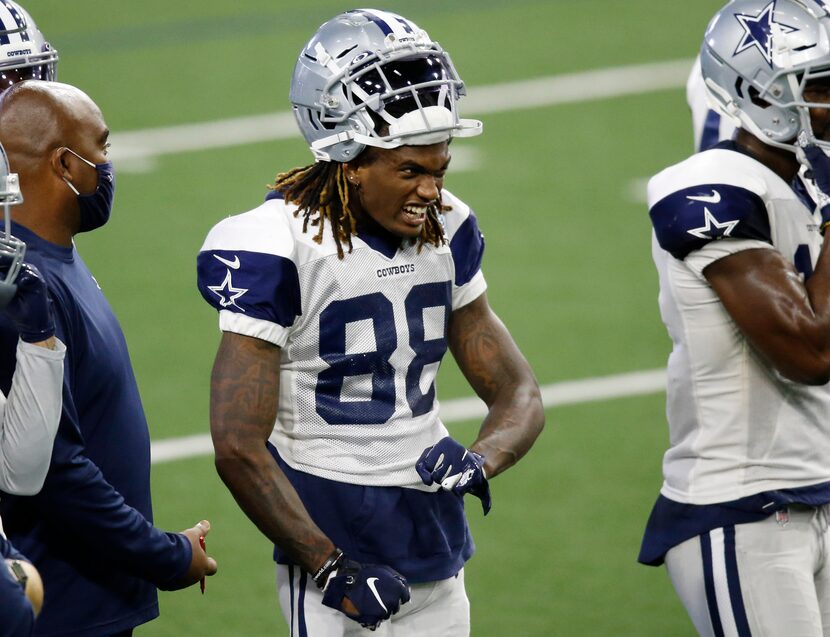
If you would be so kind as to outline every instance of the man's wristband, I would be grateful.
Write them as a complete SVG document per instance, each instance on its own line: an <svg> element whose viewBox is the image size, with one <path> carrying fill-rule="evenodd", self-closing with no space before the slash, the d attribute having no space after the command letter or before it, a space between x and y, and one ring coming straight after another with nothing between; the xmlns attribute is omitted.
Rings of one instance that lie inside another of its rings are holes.
<svg viewBox="0 0 830 637"><path fill-rule="evenodd" d="M336 548L335 549L320 567L311 577L319 589L323 589L328 580L329 575L338 567L344 556L343 552L340 549Z"/></svg>

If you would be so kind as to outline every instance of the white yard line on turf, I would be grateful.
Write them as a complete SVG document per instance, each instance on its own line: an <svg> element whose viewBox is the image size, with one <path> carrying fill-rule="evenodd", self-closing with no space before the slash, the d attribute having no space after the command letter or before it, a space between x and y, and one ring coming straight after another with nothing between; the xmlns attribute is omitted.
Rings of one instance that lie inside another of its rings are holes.
<svg viewBox="0 0 830 637"><path fill-rule="evenodd" d="M543 403L546 408L662 392L665 388L666 374L665 369L655 369L573 381L567 381L546 385L541 388ZM193 457L207 455L213 452L210 436L206 433L178 438L156 441L151 444L151 457L154 464ZM440 406L440 415L445 424L481 418L486 414L486 407L480 399L474 397L441 401Z"/></svg>
<svg viewBox="0 0 830 637"><path fill-rule="evenodd" d="M608 68L471 88L463 103L463 112L470 116L549 106L559 104L604 99L659 90L684 87L693 60L676 60L664 62ZM292 138L298 135L292 112L274 113L206 122L115 133L111 136L113 160L138 170L143 166L151 167L153 159L164 155L220 148Z"/></svg>

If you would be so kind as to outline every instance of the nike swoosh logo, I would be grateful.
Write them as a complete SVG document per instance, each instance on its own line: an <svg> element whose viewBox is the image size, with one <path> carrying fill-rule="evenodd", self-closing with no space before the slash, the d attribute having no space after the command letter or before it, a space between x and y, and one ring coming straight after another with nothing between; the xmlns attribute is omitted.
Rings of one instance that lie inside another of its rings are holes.
<svg viewBox="0 0 830 637"><path fill-rule="evenodd" d="M235 256L233 261L226 259L218 255L214 254L213 256L219 261L228 267L234 270L240 268L240 263L238 255Z"/></svg>
<svg viewBox="0 0 830 637"><path fill-rule="evenodd" d="M381 607L383 608L384 612L388 612L387 608L383 602L376 588L375 582L378 581L378 577L371 577L367 579L367 585Z"/></svg>
<svg viewBox="0 0 830 637"><path fill-rule="evenodd" d="M721 201L721 196L719 192L713 189L712 195L693 196L687 196L687 199L707 203L716 204Z"/></svg>

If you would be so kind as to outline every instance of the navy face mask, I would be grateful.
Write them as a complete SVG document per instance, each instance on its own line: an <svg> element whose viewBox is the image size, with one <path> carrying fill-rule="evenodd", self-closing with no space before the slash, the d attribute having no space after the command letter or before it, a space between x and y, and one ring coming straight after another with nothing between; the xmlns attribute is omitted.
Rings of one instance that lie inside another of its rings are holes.
<svg viewBox="0 0 830 637"><path fill-rule="evenodd" d="M95 164L82 157L70 149L65 149L96 170L97 174L97 185L94 194L82 195L68 180L64 179L65 182L76 195L80 211L80 224L78 232L87 232L103 226L108 220L111 214L113 204L115 188L115 174L112 162L107 162L99 164Z"/></svg>

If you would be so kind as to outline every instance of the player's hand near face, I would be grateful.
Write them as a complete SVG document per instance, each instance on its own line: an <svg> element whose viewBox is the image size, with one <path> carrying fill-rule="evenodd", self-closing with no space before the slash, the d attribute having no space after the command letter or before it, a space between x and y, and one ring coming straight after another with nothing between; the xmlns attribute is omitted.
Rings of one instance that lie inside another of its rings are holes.
<svg viewBox="0 0 830 637"><path fill-rule="evenodd" d="M415 466L417 472L425 485L439 484L441 488L461 496L468 492L481 499L485 516L490 511L492 504L489 485L484 467L484 456L469 450L447 435L434 445L424 450Z"/></svg>
<svg viewBox="0 0 830 637"><path fill-rule="evenodd" d="M31 343L50 345L51 340L55 333L55 324L51 304L46 285L42 276L35 266L24 262L16 278L17 292L4 310L15 325L23 341Z"/></svg>
<svg viewBox="0 0 830 637"><path fill-rule="evenodd" d="M180 532L190 541L192 552L191 564L187 572L168 589L175 590L188 587L208 576L214 575L217 571L218 567L215 559L207 555L200 542L200 537L204 538L210 531L210 523L206 520L202 520L193 527Z"/></svg>
<svg viewBox="0 0 830 637"><path fill-rule="evenodd" d="M806 175L812 179L819 191L819 206L822 219L821 230L823 234L828 225L830 225L830 158L825 154L823 150L814 144L803 146L803 152L809 166L809 171Z"/></svg>

